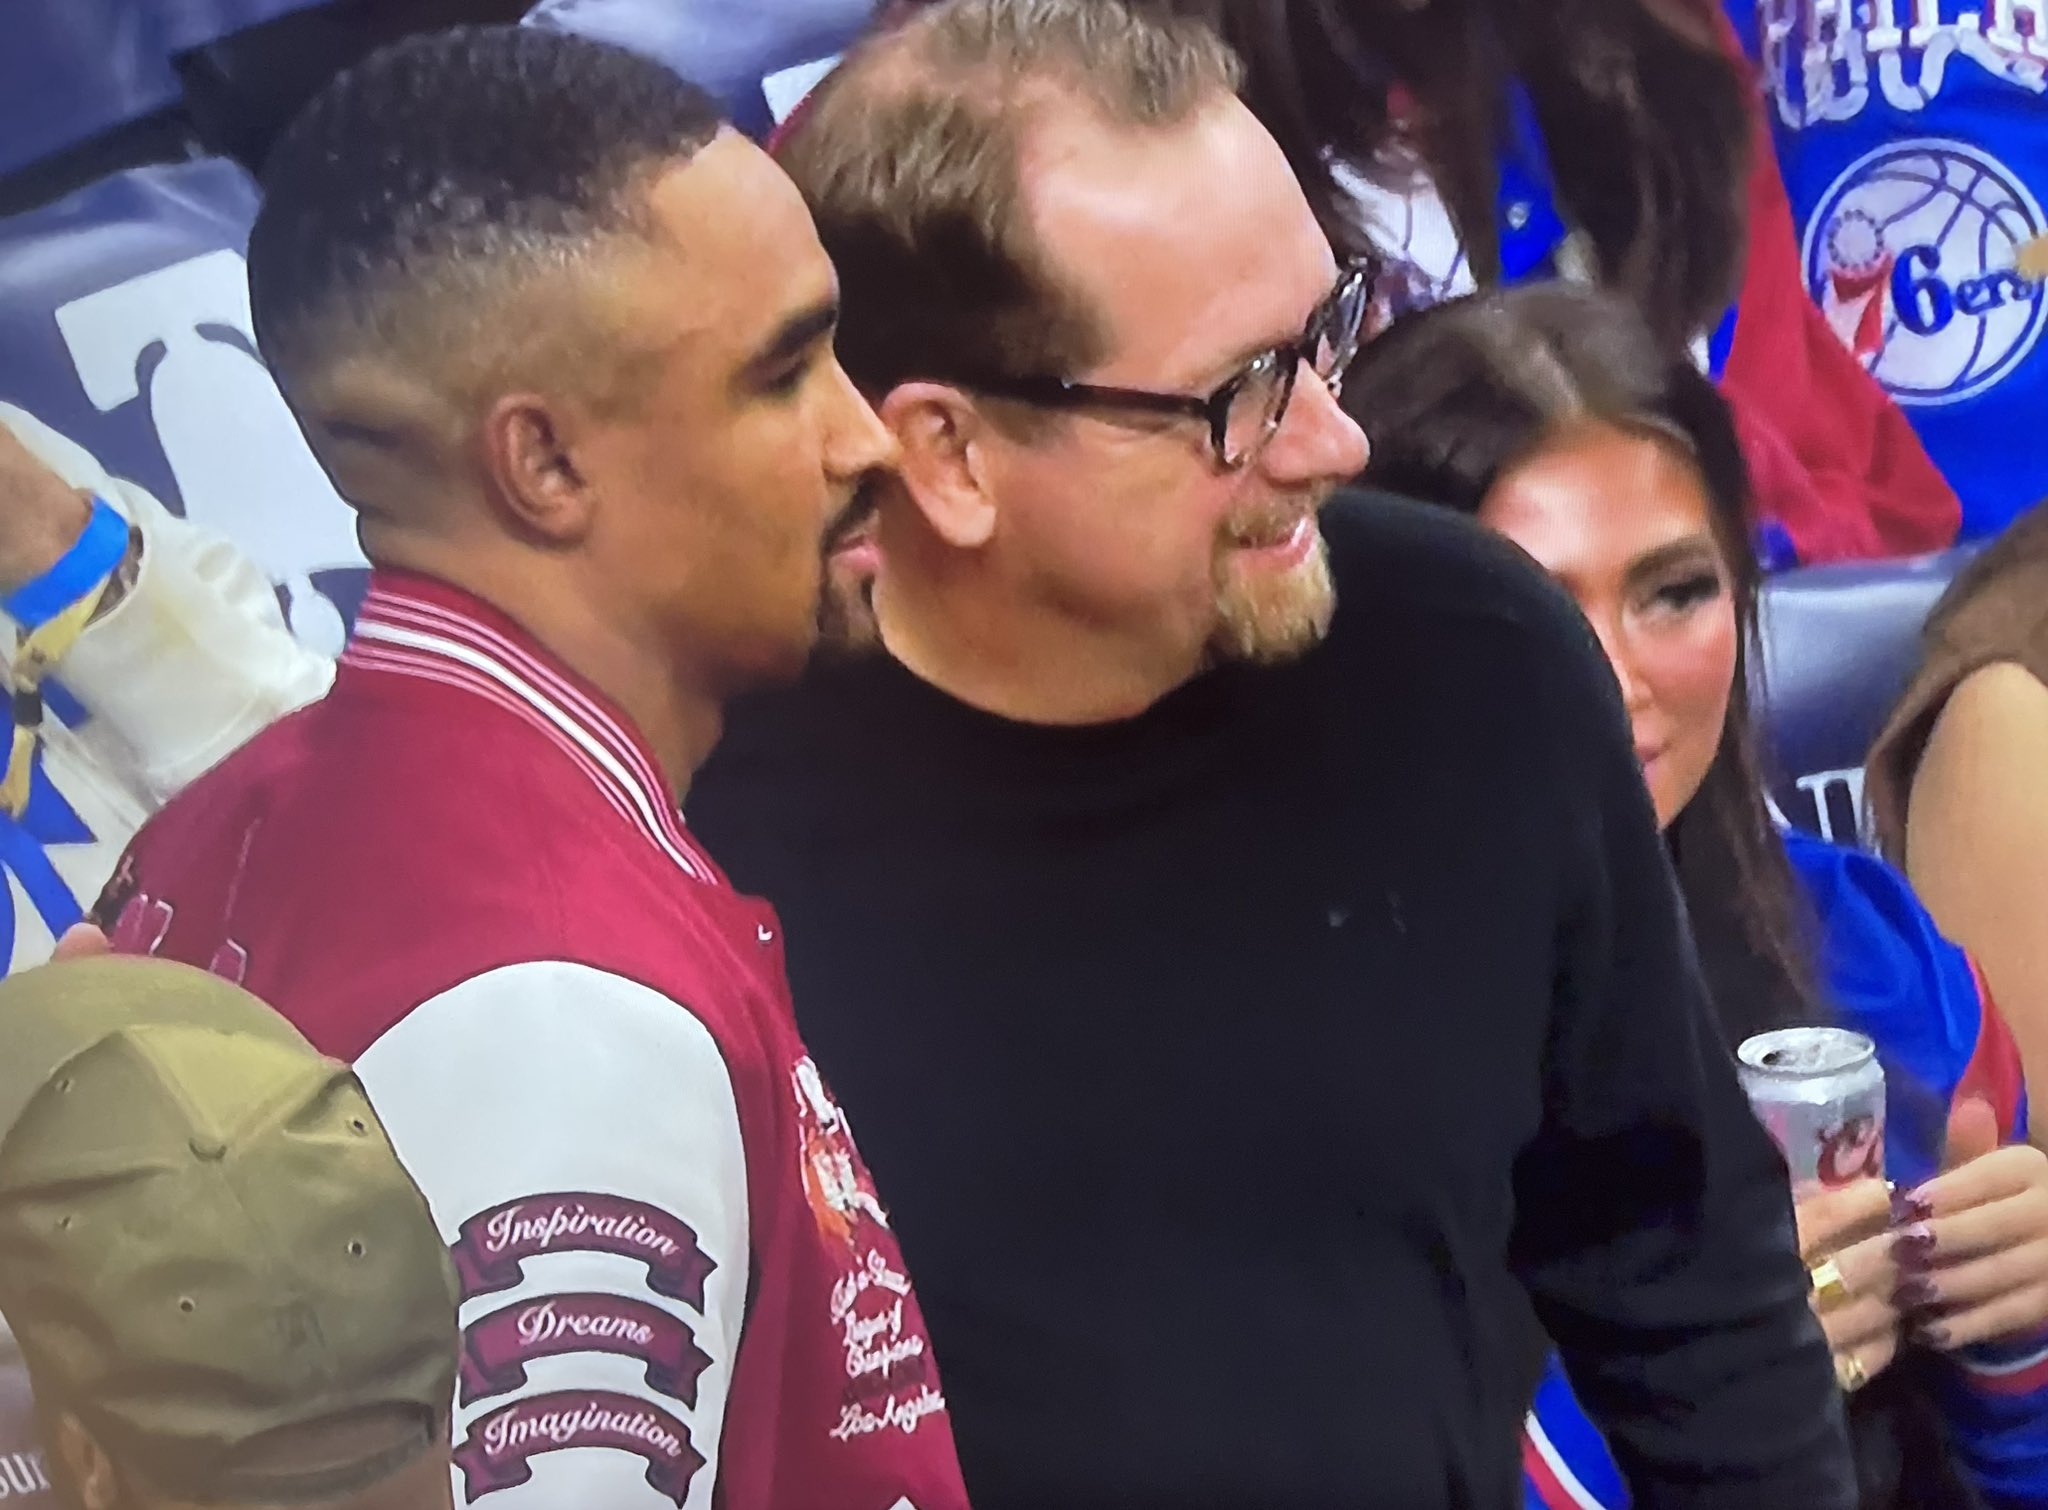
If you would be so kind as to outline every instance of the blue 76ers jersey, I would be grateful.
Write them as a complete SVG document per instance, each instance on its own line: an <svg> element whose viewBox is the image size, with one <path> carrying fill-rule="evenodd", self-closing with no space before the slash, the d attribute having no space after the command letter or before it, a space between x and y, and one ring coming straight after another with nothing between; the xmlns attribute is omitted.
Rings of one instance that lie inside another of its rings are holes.
<svg viewBox="0 0 2048 1510"><path fill-rule="evenodd" d="M1728 0L1734 23L1763 72L1779 157L1798 225L1807 287L1841 338L1900 405L1962 499L1964 536L1989 535L2048 492L2048 112L2048 0Z"/></svg>

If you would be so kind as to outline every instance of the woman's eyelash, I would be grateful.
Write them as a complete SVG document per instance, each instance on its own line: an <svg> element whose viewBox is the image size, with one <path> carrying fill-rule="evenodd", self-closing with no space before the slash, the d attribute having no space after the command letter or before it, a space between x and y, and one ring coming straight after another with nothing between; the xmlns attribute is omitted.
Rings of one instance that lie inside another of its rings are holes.
<svg viewBox="0 0 2048 1510"><path fill-rule="evenodd" d="M1718 596L1724 588L1719 573L1704 571L1698 574L1669 583L1659 590L1656 597L1676 607L1685 608Z"/></svg>

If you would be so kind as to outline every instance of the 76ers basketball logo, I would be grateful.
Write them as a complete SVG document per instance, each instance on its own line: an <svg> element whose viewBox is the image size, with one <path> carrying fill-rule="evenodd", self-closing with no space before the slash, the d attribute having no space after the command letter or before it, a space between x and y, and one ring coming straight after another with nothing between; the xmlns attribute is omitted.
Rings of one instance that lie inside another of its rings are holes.
<svg viewBox="0 0 2048 1510"><path fill-rule="evenodd" d="M2048 256L2048 221L2027 185L1990 155L1958 141L1917 138L1890 144L1852 163L1828 190L1808 227L1803 254L1808 285L1836 332L1899 403L1911 406L1948 405L1980 394L2011 373L2033 350L2048 319L2043 277Z"/></svg>

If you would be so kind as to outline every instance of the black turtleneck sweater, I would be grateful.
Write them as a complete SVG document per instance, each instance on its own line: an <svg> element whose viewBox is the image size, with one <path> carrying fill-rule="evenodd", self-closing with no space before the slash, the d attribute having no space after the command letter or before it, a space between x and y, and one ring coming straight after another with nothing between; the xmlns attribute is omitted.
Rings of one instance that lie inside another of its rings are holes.
<svg viewBox="0 0 2048 1510"><path fill-rule="evenodd" d="M1518 1428L1537 1358L1530 1300L1646 1507L1830 1510L1851 1500L1829 1357L1808 1308L1781 1165L1747 1108L1706 1008L1610 674L1573 607L1511 549L1447 514L1365 495L1338 499L1324 516L1341 605L1326 643L1294 665L1208 672L1133 720L1075 729L1020 725L958 703L883 655L821 663L801 686L740 708L688 803L690 823L737 880L781 909L800 1025L845 1108L894 1220L923 1301L977 1510L1426 1510L1519 1505Z"/></svg>

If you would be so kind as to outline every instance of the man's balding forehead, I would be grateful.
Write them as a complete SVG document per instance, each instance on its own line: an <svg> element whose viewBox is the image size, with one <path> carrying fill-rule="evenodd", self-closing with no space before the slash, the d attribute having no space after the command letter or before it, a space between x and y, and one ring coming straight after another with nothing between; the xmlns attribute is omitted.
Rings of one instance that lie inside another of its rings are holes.
<svg viewBox="0 0 2048 1510"><path fill-rule="evenodd" d="M1039 100L1067 94L1088 101L1114 120L1131 124L1168 124L1217 89L1235 94L1243 78L1238 56L1211 27L1168 10L1135 8L1121 0L901 0L883 8L880 22L819 85L810 104L831 92L856 97L923 91L974 98L998 110ZM799 111L784 130L795 130L805 112Z"/></svg>

